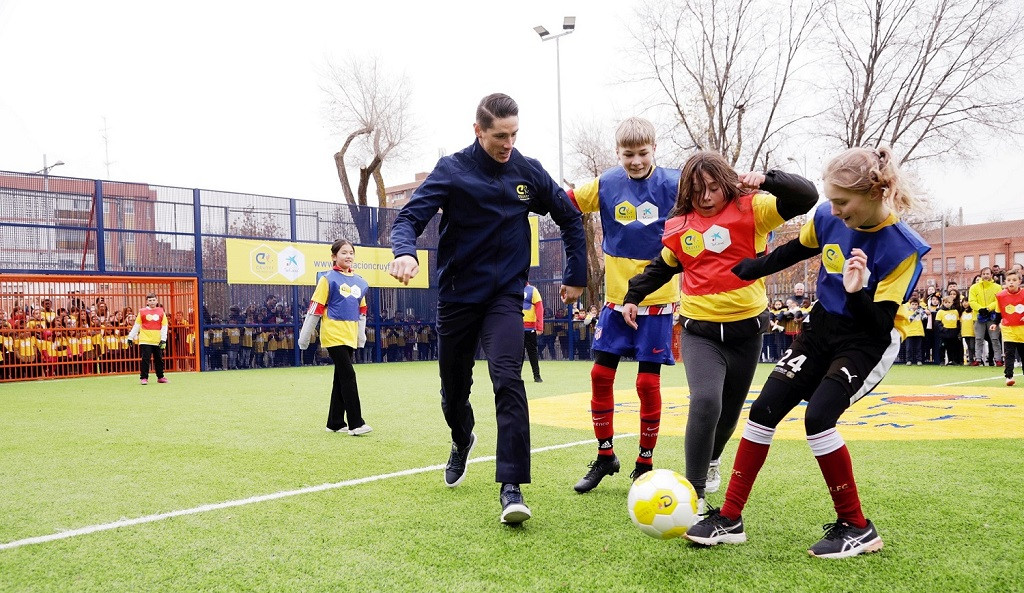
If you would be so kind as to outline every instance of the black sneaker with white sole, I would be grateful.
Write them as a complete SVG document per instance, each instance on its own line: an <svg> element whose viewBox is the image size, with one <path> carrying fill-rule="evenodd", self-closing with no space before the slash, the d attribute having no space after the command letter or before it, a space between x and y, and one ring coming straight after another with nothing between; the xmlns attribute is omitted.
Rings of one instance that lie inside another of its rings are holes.
<svg viewBox="0 0 1024 593"><path fill-rule="evenodd" d="M729 519L720 513L720 509L714 508L709 508L706 517L689 528L684 536L688 539L702 545L711 546L723 543L735 544L744 543L747 539L744 530L742 517L735 520Z"/></svg>
<svg viewBox="0 0 1024 593"><path fill-rule="evenodd" d="M519 485L507 483L502 485L500 493L500 500L502 507L502 511L500 519L503 524L518 525L531 518L532 514L528 506L525 503Z"/></svg>
<svg viewBox="0 0 1024 593"><path fill-rule="evenodd" d="M809 549L808 553L812 556L823 558L845 558L880 550L884 545L874 526L869 519L865 528L858 528L846 521L838 520L834 523L825 524L823 528L826 532L824 537Z"/></svg>
<svg viewBox="0 0 1024 593"><path fill-rule="evenodd" d="M470 443L460 450L455 443L452 444L450 457L445 467L444 481L448 487L453 488L457 486L462 482L466 475L469 456L472 449L477 441L476 433L471 433Z"/></svg>

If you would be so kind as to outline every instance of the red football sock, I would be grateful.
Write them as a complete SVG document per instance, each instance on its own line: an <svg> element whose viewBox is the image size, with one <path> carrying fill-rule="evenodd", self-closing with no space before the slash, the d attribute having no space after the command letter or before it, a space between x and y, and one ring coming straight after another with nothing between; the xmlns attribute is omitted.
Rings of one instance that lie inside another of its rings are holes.
<svg viewBox="0 0 1024 593"><path fill-rule="evenodd" d="M613 443L614 427L613 423L614 409L614 379L617 370L596 364L592 366L591 376L592 388L591 413L595 436L598 441L598 454L610 456L614 454Z"/></svg>
<svg viewBox="0 0 1024 593"><path fill-rule="evenodd" d="M774 429L754 424L749 420L738 448L721 513L724 517L734 520L738 519L741 515L757 476L766 459L774 433ZM750 439L755 437L760 443Z"/></svg>
<svg viewBox="0 0 1024 593"><path fill-rule="evenodd" d="M847 447L844 443L840 448L816 458L830 492L838 518L847 521L858 529L866 526L867 522L863 514L854 478L851 458Z"/></svg>
<svg viewBox="0 0 1024 593"><path fill-rule="evenodd" d="M639 454L636 463L653 464L653 451L656 445L660 426L660 419L661 407L660 374L648 373L637 373L636 387L640 402L640 425Z"/></svg>

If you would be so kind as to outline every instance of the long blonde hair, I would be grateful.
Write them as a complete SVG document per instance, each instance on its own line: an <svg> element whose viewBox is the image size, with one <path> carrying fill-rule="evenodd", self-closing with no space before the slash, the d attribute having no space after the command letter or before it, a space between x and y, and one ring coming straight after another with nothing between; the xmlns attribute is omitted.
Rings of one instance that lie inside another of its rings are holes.
<svg viewBox="0 0 1024 593"><path fill-rule="evenodd" d="M848 149L831 159L825 168L823 176L825 183L854 192L866 194L873 198L879 198L888 202L895 211L902 212L917 209L918 202L908 181L900 169L890 148L883 146L878 148L856 147Z"/></svg>

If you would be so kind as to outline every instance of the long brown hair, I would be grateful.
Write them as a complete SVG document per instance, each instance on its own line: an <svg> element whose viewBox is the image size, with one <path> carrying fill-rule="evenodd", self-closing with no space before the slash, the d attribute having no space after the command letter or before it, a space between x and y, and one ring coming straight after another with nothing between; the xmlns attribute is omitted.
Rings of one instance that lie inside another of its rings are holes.
<svg viewBox="0 0 1024 593"><path fill-rule="evenodd" d="M706 184L703 174L705 173L719 185L728 204L743 194L738 188L738 175L720 153L712 151L699 151L687 159L682 168L676 204L673 210L669 213L669 217L686 216L694 211L694 201L700 198L706 191Z"/></svg>

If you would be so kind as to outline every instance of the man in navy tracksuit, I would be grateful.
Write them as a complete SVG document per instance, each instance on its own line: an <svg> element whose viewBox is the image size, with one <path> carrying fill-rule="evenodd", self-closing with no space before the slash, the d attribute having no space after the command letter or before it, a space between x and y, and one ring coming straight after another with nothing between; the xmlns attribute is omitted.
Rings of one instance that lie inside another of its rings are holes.
<svg viewBox="0 0 1024 593"><path fill-rule="evenodd" d="M473 411L469 399L477 341L483 346L495 395L497 422L496 481L501 484L502 523L518 525L532 516L523 499L519 484L530 482L530 442L528 404L521 374L523 361L522 296L530 263L530 234L528 213L549 214L560 227L567 259L560 291L563 302L575 302L586 284L585 237L580 213L574 208L565 193L537 161L526 157L513 148L518 130L518 106L509 96L499 93L486 96L477 107L474 144L455 154L442 158L399 214L390 232L394 259L389 265L389 274L406 283L419 272L414 242L438 210L442 211L437 255L439 282L437 326L443 414L450 428L453 443L444 478L447 486L455 487L464 479L469 454L476 442Z"/></svg>

